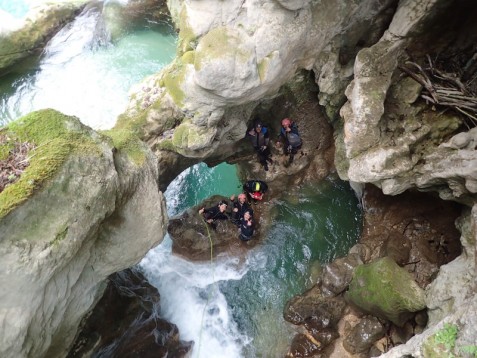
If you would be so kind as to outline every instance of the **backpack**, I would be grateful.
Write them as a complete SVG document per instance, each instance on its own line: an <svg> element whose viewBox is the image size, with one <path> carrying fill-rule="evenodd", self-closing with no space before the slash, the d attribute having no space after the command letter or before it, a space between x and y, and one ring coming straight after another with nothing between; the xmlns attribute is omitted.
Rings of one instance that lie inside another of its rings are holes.
<svg viewBox="0 0 477 358"><path fill-rule="evenodd" d="M300 136L298 134L291 132L289 133L287 133L287 139L290 146L295 147L295 148L300 146L302 143Z"/></svg>

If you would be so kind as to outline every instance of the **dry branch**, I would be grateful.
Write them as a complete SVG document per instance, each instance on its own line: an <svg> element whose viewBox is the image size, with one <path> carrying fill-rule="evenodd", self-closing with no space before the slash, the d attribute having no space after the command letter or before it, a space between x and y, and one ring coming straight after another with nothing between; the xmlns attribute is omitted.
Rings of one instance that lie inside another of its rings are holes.
<svg viewBox="0 0 477 358"><path fill-rule="evenodd" d="M470 89L471 81L467 83L462 82L458 75L454 73L448 73L436 68L432 62L431 58L427 55L428 67L424 68L416 63L410 61L406 61L404 66L399 66L400 69L407 74L417 82L423 86L424 91L420 96L429 103L452 108L461 113L469 120L473 127L477 127L477 96Z"/></svg>

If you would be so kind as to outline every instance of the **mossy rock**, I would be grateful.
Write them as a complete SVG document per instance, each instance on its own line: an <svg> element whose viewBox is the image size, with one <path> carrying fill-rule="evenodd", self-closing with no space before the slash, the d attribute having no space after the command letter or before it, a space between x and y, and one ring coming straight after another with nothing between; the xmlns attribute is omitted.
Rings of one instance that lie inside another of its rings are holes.
<svg viewBox="0 0 477 358"><path fill-rule="evenodd" d="M134 132L126 129L115 128L102 132L102 133L111 138L114 146L119 152L125 153L132 162L138 166L142 166L146 159L146 152L148 149L146 146Z"/></svg>
<svg viewBox="0 0 477 358"><path fill-rule="evenodd" d="M179 152L182 150L197 150L209 146L215 134L215 131L209 128L200 128L196 126L189 121L185 121L175 128L172 138L172 144L175 149Z"/></svg>
<svg viewBox="0 0 477 358"><path fill-rule="evenodd" d="M22 174L17 182L7 186L4 191L0 193L0 219L25 200L46 181L55 174L69 156L74 152L80 155L89 155L93 154L100 155L101 151L96 140L91 135L92 131L83 126L76 117L67 116L52 109L46 109L31 113L10 124L4 129L4 133L15 141L31 143L36 147L28 153L29 165Z"/></svg>
<svg viewBox="0 0 477 358"><path fill-rule="evenodd" d="M390 257L384 257L372 263L363 265L357 267L345 298L366 313L374 315L391 321L400 327L412 316L412 312L416 312L425 308L424 292L417 284L406 270L400 267Z"/></svg>

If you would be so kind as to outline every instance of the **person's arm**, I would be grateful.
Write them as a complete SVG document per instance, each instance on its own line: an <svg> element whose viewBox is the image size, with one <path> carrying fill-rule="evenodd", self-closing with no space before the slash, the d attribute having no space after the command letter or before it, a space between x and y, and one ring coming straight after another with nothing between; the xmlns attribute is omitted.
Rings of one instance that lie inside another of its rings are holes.
<svg viewBox="0 0 477 358"><path fill-rule="evenodd" d="M252 236L254 231L252 219L248 220L243 219L242 222L241 229L241 233L246 236L248 237Z"/></svg>
<svg viewBox="0 0 477 358"><path fill-rule="evenodd" d="M265 182L261 181L261 183L262 193L264 193L268 190L268 186Z"/></svg>
<svg viewBox="0 0 477 358"><path fill-rule="evenodd" d="M294 122L291 127L291 132L297 135L299 135L298 128L298 127Z"/></svg>

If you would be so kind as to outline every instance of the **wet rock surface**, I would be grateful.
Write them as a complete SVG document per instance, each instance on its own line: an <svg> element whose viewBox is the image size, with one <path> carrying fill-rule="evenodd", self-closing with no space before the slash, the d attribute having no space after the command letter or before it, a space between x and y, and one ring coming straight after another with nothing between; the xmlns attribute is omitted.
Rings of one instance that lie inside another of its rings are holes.
<svg viewBox="0 0 477 358"><path fill-rule="evenodd" d="M230 220L216 220L216 230L206 223L202 216L198 211L202 208L210 208L218 205L219 201L224 200L229 203L226 213L230 218L232 207L230 199L222 196L214 196L207 199L200 204L187 210L182 214L172 218L169 220L168 231L173 242L172 249L172 253L192 261L205 261L221 254L230 254L240 256L244 254L248 248L254 247L257 243L261 234L267 226L262 224L261 218L264 212L268 212L270 205L266 202L259 202L252 205L255 228L254 234L251 240L244 242L239 239L239 228Z"/></svg>
<svg viewBox="0 0 477 358"><path fill-rule="evenodd" d="M178 358L187 356L192 347L193 342L184 342L180 340L179 332L176 326L158 317L160 297L157 289L151 286L137 269L128 269L110 276L108 285L101 299L84 322L80 333L76 339L67 357L72 358L91 356L96 357L173 357Z"/></svg>
<svg viewBox="0 0 477 358"><path fill-rule="evenodd" d="M326 301L342 300L343 291L346 292L356 269L363 263L370 263L384 257L398 265L423 289L430 283L439 267L457 257L461 251L459 233L454 223L461 213L461 205L440 200L432 195L423 193L408 193L392 197L383 195L379 189L373 186L365 186L363 193L362 202L364 214L364 224L360 242L351 248L348 256L340 258L325 266L316 285L304 294L293 298L288 302L284 312L285 319L297 326L298 335L291 342L288 357L309 357L320 354L332 358L377 356L395 345L401 344L423 330L428 319L423 311L409 315L400 322L404 327L395 326L389 321L370 316L364 317L363 313L350 306L343 305L340 316L333 316L332 342L318 340L316 333L331 329L323 321L331 321L330 315L321 309L327 307ZM444 244L437 246L437 239Z"/></svg>
<svg viewBox="0 0 477 358"><path fill-rule="evenodd" d="M385 328L381 322L376 317L370 316L372 317L366 317L360 320L358 324L354 326L344 340L343 344L345 349L349 352L353 354L366 352L370 349L374 342L383 337L385 333Z"/></svg>

